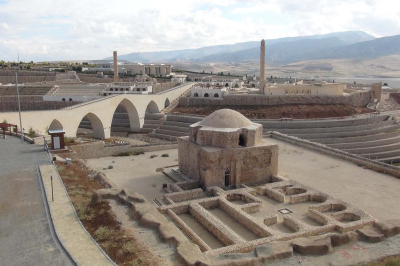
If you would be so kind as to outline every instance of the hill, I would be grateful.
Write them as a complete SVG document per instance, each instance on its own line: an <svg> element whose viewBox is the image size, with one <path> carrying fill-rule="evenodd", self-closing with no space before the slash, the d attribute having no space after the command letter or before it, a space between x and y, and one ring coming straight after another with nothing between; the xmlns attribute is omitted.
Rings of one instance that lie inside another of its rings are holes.
<svg viewBox="0 0 400 266"><path fill-rule="evenodd" d="M204 62L203 58L212 55L216 58L220 55L228 60L228 56L225 54L232 54L251 49L256 49L260 46L260 41L253 41L247 42L233 44L209 46L196 49L189 49L169 51L133 53L124 55L119 55L119 59L134 62L140 62L144 63L155 62L168 62L197 61ZM275 39L269 39L265 40L267 46L282 43L297 42L295 41L306 40L316 40L316 44L313 46L318 46L322 42L318 41L324 39L336 38L335 43L338 45L351 44L374 39L376 38L362 31L349 31L345 32L341 32L318 35L290 37ZM245 52L247 53L237 56L244 59L246 59L245 55L250 52ZM110 60L113 58L109 57L104 60ZM333 47L330 44L329 47Z"/></svg>

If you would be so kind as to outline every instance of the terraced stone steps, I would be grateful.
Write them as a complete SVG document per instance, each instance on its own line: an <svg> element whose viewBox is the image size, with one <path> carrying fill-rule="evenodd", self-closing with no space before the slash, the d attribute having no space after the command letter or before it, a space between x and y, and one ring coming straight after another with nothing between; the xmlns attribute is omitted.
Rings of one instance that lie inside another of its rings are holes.
<svg viewBox="0 0 400 266"><path fill-rule="evenodd" d="M268 131L277 131L284 134L288 134L293 135L297 134L301 134L330 133L337 133L353 131L358 131L376 129L377 127L381 127L395 124L395 120L386 120L388 121L377 122L379 123L361 125L353 126L342 127L322 128L313 128L291 129L275 129L267 128Z"/></svg>
<svg viewBox="0 0 400 266"><path fill-rule="evenodd" d="M342 150L351 153L360 155L362 154L366 154L383 152L396 150L400 150L400 142L396 142L398 143L395 143L387 145L379 145L372 147L361 148L353 149L344 149Z"/></svg>
<svg viewBox="0 0 400 266"><path fill-rule="evenodd" d="M377 137L379 136L379 140L363 141L362 139L358 138L353 138L353 142L346 143L330 144L325 144L331 148L347 150L348 149L352 149L365 148L379 146L384 146L386 145L400 143L400 131L395 131L397 132L389 133L384 133L373 135ZM393 135L391 134L395 134L395 136L393 137L389 137Z"/></svg>
<svg viewBox="0 0 400 266"><path fill-rule="evenodd" d="M353 131L345 132L329 133L307 134L292 134L288 133L288 136L289 135L309 140L316 138L320 139L327 138L343 138L347 137L366 136L381 133L388 132L400 129L400 125L398 124L394 124L389 126L379 127L375 129L369 130Z"/></svg>

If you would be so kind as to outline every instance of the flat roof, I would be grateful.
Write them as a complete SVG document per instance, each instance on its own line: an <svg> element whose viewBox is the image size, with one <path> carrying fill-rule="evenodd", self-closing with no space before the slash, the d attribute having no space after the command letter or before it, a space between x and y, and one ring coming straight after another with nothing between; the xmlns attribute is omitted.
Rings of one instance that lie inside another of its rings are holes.
<svg viewBox="0 0 400 266"><path fill-rule="evenodd" d="M59 130L51 130L47 131L50 133L48 134L60 133L64 133L66 132L62 129L57 129Z"/></svg>

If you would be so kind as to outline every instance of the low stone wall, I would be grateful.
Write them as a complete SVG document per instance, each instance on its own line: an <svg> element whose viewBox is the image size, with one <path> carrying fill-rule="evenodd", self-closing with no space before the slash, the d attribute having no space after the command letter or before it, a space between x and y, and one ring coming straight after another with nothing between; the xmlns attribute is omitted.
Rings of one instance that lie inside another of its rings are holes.
<svg viewBox="0 0 400 266"><path fill-rule="evenodd" d="M106 146L104 142L100 141L80 145L76 145L70 146L71 149L75 151L80 158L85 159L112 156L131 151L131 146L129 145L124 145Z"/></svg>
<svg viewBox="0 0 400 266"><path fill-rule="evenodd" d="M317 143L290 136L274 131L275 132L270 132L271 137L299 146L309 149L318 151L344 160L353 162L353 163L367 167L369 169L382 173L389 174L398 178L400 178L400 168L392 165L390 165L376 161L356 155L352 154Z"/></svg>
<svg viewBox="0 0 400 266"><path fill-rule="evenodd" d="M133 151L144 152L151 152L165 150L176 149L178 148L178 144L176 143L172 144L162 145L146 146L134 147L132 149Z"/></svg>
<svg viewBox="0 0 400 266"><path fill-rule="evenodd" d="M321 104L325 105L329 104L338 105L348 105L360 107L366 106L374 100L373 92L371 91L356 93L349 96L339 96L317 95L290 95L284 96L248 95L228 95L223 98L208 98L186 97L180 98L179 103L180 106L222 106L261 106L287 105L292 104Z"/></svg>
<svg viewBox="0 0 400 266"><path fill-rule="evenodd" d="M168 201L170 200L171 202L171 204L179 202L186 201L194 199L201 198L203 195L203 190L200 188L196 189L195 189L188 191L184 191L166 194L164 194L164 199Z"/></svg>
<svg viewBox="0 0 400 266"><path fill-rule="evenodd" d="M21 111L44 110L57 110L66 107L75 105L81 103L76 101L48 101L38 100L38 95L31 100L30 98L21 98L23 99L20 103ZM9 98L0 100L0 113L5 111L10 112L18 111L18 101L14 98ZM42 96L39 97L42 98Z"/></svg>

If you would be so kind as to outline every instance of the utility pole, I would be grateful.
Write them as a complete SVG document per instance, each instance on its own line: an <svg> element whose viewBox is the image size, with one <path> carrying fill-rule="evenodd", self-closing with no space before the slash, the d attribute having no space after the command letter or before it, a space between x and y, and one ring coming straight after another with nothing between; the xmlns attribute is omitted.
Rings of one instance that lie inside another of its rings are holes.
<svg viewBox="0 0 400 266"><path fill-rule="evenodd" d="M21 115L20 100L19 94L18 79L18 68L16 72L15 75L16 73L16 80L17 96L18 102L19 114L20 126L21 136L21 140L23 144L24 142L23 130L22 123ZM18 54L18 66L19 68L19 52Z"/></svg>

